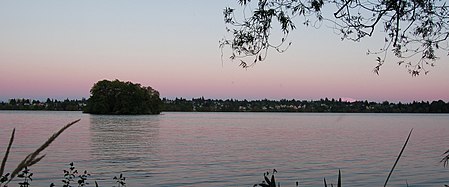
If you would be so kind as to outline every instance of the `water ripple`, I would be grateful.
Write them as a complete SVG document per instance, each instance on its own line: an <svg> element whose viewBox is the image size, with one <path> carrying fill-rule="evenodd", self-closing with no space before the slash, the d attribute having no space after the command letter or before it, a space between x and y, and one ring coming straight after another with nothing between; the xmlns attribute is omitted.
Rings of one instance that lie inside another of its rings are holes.
<svg viewBox="0 0 449 187"><path fill-rule="evenodd" d="M446 171L439 162L442 153L448 149L446 142L449 140L449 115L377 114L324 114L270 113L167 113L157 116L113 116L87 115L76 112L23 112L0 111L0 127L7 130L0 131L0 149L4 150L11 128L17 128L17 140L14 145L10 163L16 163L63 125L75 119L82 118L81 122L63 134L47 151L47 158L31 169L36 173L33 183L39 186L45 186L62 178L62 172L72 160L80 170L87 170L92 174L92 178L104 186L111 186L115 183L111 178L122 173L127 177L128 186L250 186L263 180L263 173L274 168L280 172L275 175L283 186L293 186L298 181L301 186L322 186L324 177L331 183L336 183L339 169L342 173L344 186L378 186L382 185L410 129L415 129L411 139L391 179L390 186L403 186L407 183L411 186L442 186L447 180ZM6 167L11 170L13 164Z"/></svg>

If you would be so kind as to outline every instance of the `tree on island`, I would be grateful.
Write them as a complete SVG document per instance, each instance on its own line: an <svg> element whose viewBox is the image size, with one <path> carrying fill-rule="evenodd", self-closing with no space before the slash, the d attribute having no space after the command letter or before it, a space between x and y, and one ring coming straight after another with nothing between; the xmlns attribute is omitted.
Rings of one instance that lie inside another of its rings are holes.
<svg viewBox="0 0 449 187"><path fill-rule="evenodd" d="M300 20L306 26L321 27L323 21L345 40L359 41L366 37L371 37L376 29L382 31L384 35L382 39L385 43L380 50L366 52L377 55L377 64L373 71L378 74L380 68L384 63L388 52L392 52L398 59L398 64L406 67L411 75L416 76L423 72L427 74L427 67L433 67L439 55L446 54L449 50L448 38L449 34L449 7L444 0L259 0L255 1L247 0L237 0L243 8L242 13L236 14L236 9L228 7L224 9L224 20L227 25L226 31L233 36L229 39L224 38L220 43L220 48L229 47L233 53L229 56L231 60L239 60L241 66L245 68L266 59L267 52L271 48L281 52L285 51L292 43L286 44L288 34L297 27L293 19ZM283 35L278 43L270 40L275 25L278 25Z"/></svg>
<svg viewBox="0 0 449 187"><path fill-rule="evenodd" d="M158 91L150 87L145 87L138 84L116 80L112 81L106 80L102 80L94 84L90 91L91 95L83 112L94 114L124 114L126 115L131 114L160 114L162 103Z"/></svg>

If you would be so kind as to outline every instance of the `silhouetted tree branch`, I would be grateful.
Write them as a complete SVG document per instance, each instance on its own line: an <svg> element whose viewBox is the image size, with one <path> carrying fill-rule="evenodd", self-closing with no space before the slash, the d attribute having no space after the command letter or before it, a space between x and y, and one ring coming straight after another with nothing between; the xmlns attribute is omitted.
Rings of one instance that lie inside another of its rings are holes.
<svg viewBox="0 0 449 187"><path fill-rule="evenodd" d="M376 29L384 33L384 39L385 45L379 50L367 52L378 56L374 72L378 74L381 67L384 63L388 53L392 52L398 59L398 64L406 67L411 75L416 76L423 72L428 73L427 67L434 66L439 54L449 52L448 38L449 34L449 11L445 1L439 0L259 0L255 2L248 0L238 0L243 9L240 17L236 16L236 9L228 7L224 9L224 20L227 25L226 31L233 36L229 39L225 38L220 41L220 48L230 47L232 52L230 60L240 60L240 65L245 68L266 59L268 49L274 49L279 52L284 52L292 43L285 43L289 33L296 28L293 19L300 17L304 18L303 26L316 26L318 22L325 21L332 24L332 28L340 35L342 40L359 41L363 38L372 36ZM270 40L275 22L279 24L282 34L281 41L275 44ZM326 15L328 8L334 9L333 14ZM249 11L250 7L255 7ZM252 58L249 62L248 57Z"/></svg>

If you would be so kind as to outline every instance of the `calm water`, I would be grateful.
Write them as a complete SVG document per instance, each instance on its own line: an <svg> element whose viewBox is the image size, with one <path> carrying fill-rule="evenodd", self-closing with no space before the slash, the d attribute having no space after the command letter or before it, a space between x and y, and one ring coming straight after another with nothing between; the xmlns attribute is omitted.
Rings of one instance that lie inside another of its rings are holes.
<svg viewBox="0 0 449 187"><path fill-rule="evenodd" d="M330 182L336 183L338 169L342 170L343 186L381 186L402 146L410 129L415 128L410 141L390 181L391 186L437 186L449 183L449 168L443 168L439 161L443 152L449 149L449 115L415 114L319 114L297 113L166 113L156 116L111 116L89 115L78 112L42 112L0 111L0 155L3 156L12 128L16 128L16 138L7 168L15 167L26 154L33 151L53 133L68 122L81 118L80 122L63 133L61 137L46 150L47 157L31 169L34 173L33 186L48 186L52 181L59 186L63 175L62 170L68 168L68 163L73 161L78 170L88 170L92 175L91 179L98 181L101 186L113 186L113 177L122 173L126 176L128 186L249 186L262 181L264 172L269 171L275 168L278 172L276 176L283 186L295 186L295 182L299 181L301 186L322 186L323 176Z"/></svg>

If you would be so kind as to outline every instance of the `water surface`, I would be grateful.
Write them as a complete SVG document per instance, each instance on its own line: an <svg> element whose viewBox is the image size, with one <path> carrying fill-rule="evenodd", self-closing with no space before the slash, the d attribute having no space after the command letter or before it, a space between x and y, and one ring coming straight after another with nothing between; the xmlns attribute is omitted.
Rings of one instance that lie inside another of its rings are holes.
<svg viewBox="0 0 449 187"><path fill-rule="evenodd" d="M113 186L112 178L122 173L127 177L127 186L250 186L263 180L263 173L275 169L279 172L275 176L282 186L294 186L297 180L301 186L322 186L324 176L330 182L336 183L338 170L341 169L344 186L378 186L382 185L403 144L410 129L414 129L411 139L390 181L391 186L436 186L449 185L449 174L439 161L443 152L449 149L449 115L429 114L345 114L309 113L165 113L155 116L108 116L83 114L79 112L17 111L0 111L0 149L3 154L12 129L16 127L16 137L7 167L9 172L29 152L33 151L54 132L67 123L80 118L80 122L63 133L60 138L45 151L46 158L31 169L35 174L32 182L33 186L47 186L52 182L59 185L63 175L62 169L68 169L68 163L74 162L78 170L88 170L92 175L91 179L98 181L101 186Z"/></svg>

